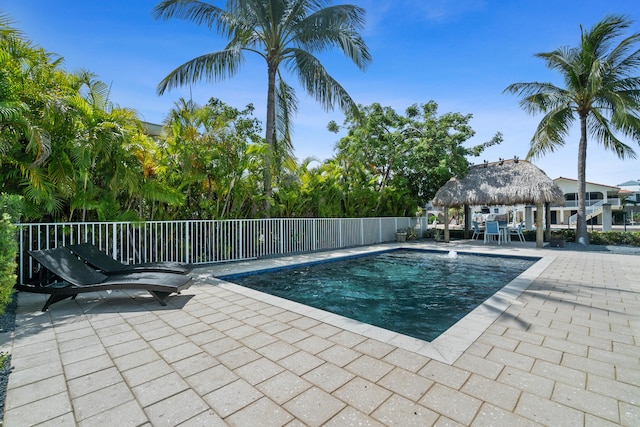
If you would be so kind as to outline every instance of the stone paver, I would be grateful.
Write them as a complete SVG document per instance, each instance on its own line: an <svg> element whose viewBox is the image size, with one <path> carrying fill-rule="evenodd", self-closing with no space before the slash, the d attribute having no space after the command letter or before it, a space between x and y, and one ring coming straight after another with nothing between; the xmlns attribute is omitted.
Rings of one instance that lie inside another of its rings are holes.
<svg viewBox="0 0 640 427"><path fill-rule="evenodd" d="M471 396L436 383L419 402L432 410L448 417L464 425L469 425L473 420L482 403L482 401Z"/></svg>
<svg viewBox="0 0 640 427"><path fill-rule="evenodd" d="M145 412L149 415L149 420L153 426L174 426L179 424L210 409L208 405L192 390L186 390L145 408Z"/></svg>
<svg viewBox="0 0 640 427"><path fill-rule="evenodd" d="M268 426L284 426L295 417L278 405L267 398L261 398L261 399L249 405L227 418L228 423L232 425L243 426L248 426L258 424Z"/></svg>
<svg viewBox="0 0 640 427"><path fill-rule="evenodd" d="M203 396L224 386L233 382L239 378L235 373L224 366L219 364L188 377L186 379L190 386L201 396Z"/></svg>
<svg viewBox="0 0 640 427"><path fill-rule="evenodd" d="M243 380L239 379L227 385L204 396L205 401L223 418L224 418L250 404L262 397L262 393Z"/></svg>
<svg viewBox="0 0 640 427"><path fill-rule="evenodd" d="M72 400L76 419L80 421L110 409L115 408L129 401L132 401L134 397L129 388L123 381L97 390L88 394L83 395Z"/></svg>
<svg viewBox="0 0 640 427"><path fill-rule="evenodd" d="M414 401L418 401L434 383L434 382L422 376L410 372L400 368L395 368L377 383L389 390Z"/></svg>
<svg viewBox="0 0 640 427"><path fill-rule="evenodd" d="M3 423L10 426L34 425L40 423L53 419L65 414L72 412L71 402L66 392L52 394L35 402L30 403L10 409L5 409L5 413Z"/></svg>
<svg viewBox="0 0 640 427"><path fill-rule="evenodd" d="M147 422L149 419L138 403L132 400L124 403L85 419L79 420L78 425L85 427L116 425L121 426L137 426Z"/></svg>
<svg viewBox="0 0 640 427"><path fill-rule="evenodd" d="M352 379L354 375L346 370L330 363L324 363L301 377L328 392L331 393Z"/></svg>
<svg viewBox="0 0 640 427"><path fill-rule="evenodd" d="M313 387L283 405L286 409L303 422L312 426L320 426L341 411L346 405L345 403L318 388Z"/></svg>
<svg viewBox="0 0 640 427"><path fill-rule="evenodd" d="M132 388L132 390L136 397L143 407L156 403L181 392L189 388L188 385L177 373L173 372L166 375L144 383Z"/></svg>
<svg viewBox="0 0 640 427"><path fill-rule="evenodd" d="M332 394L365 414L369 414L382 404L386 400L393 394L388 390L384 388L359 377L358 376Z"/></svg>
<svg viewBox="0 0 640 427"><path fill-rule="evenodd" d="M385 425L404 426L428 426L433 425L439 417L437 413L423 406L412 401L397 395L393 395L372 413L373 417Z"/></svg>
<svg viewBox="0 0 640 427"><path fill-rule="evenodd" d="M640 423L640 272L640 256L536 248L517 243L500 247L469 242L445 246L419 242L413 247L545 257L516 294L509 294L505 312L493 314L484 326L473 325L467 337L442 335L441 346L407 339L299 305L295 305L211 278L198 282L161 308L142 291L87 294L54 305L42 314L43 295L20 294L15 333L2 341L2 349L11 353L13 366L5 406L4 425L81 426L111 425L126 426L321 426L537 426L541 425L630 426ZM213 266L195 270L193 274L238 272L259 265L265 267L366 251L394 245ZM450 352L447 345L464 346Z"/></svg>

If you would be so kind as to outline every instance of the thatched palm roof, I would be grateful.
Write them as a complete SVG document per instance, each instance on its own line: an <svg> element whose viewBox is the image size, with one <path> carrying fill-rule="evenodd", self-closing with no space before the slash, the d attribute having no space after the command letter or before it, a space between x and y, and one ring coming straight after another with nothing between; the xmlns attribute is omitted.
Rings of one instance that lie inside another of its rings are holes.
<svg viewBox="0 0 640 427"><path fill-rule="evenodd" d="M527 161L519 160L507 160L471 166L463 178L453 177L438 190L433 200L433 204L437 206L457 207L465 205L504 205L550 203L558 205L564 205L565 201L563 193L557 185L539 168Z"/></svg>

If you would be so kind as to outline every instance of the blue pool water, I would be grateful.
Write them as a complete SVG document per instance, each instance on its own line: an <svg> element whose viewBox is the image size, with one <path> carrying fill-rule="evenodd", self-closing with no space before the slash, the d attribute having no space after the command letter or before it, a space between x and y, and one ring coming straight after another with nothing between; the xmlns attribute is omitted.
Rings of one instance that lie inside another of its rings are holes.
<svg viewBox="0 0 640 427"><path fill-rule="evenodd" d="M395 250L364 256L347 258L341 260L284 268L276 270L221 277L237 284L304 304L420 339L431 341L532 265L538 259L530 258L462 254L409 250Z"/></svg>

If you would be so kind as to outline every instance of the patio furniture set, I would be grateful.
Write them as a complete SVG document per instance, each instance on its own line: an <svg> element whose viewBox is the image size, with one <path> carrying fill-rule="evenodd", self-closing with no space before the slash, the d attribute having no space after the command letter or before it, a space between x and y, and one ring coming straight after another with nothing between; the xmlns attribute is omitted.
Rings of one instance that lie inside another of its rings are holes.
<svg viewBox="0 0 640 427"><path fill-rule="evenodd" d="M68 298L75 299L79 293L124 289L139 289L148 291L160 305L166 305L165 299L172 293L179 293L190 286L192 278L188 274L193 268L191 264L170 263L164 262L126 265L112 258L95 246L86 243L82 244L37 251L28 251L29 255L40 265L38 281L24 284L16 284L15 288L20 291L51 295L41 310L46 311L50 305Z"/></svg>
<svg viewBox="0 0 640 427"><path fill-rule="evenodd" d="M523 233L523 224L521 223L516 227L511 227L507 224L496 221L486 221L484 228L479 226L478 222L473 221L473 227L474 231L471 239L477 240L483 234L485 244L489 241L497 240L498 246L501 241L506 244L511 241L511 236L517 236L520 242L526 242Z"/></svg>

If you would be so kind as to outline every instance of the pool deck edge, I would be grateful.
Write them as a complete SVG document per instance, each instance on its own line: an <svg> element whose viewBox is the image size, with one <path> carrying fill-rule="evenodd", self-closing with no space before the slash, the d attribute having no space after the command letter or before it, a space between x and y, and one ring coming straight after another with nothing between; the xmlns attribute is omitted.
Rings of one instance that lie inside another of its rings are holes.
<svg viewBox="0 0 640 427"><path fill-rule="evenodd" d="M488 252L460 245L436 245L416 243L410 245L394 244L378 245L325 252L273 259L257 260L236 265L214 266L210 275L216 279L209 278L209 282L217 284L235 292L241 293L256 299L332 325L448 364L453 364L468 348L508 307L551 263L556 257L554 253L540 254L516 255L510 252L496 253L494 246L490 255L511 256L522 256L540 258L534 264L441 334L431 342L426 341L373 325L365 323L323 310L241 286L226 280L216 278L220 276L225 277L251 272L317 262L325 262L346 257L367 255L390 250L406 248L414 250L424 250L446 254L452 251L486 254Z"/></svg>

